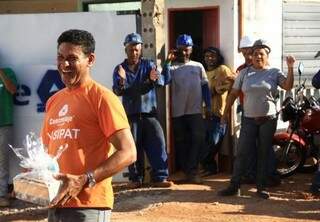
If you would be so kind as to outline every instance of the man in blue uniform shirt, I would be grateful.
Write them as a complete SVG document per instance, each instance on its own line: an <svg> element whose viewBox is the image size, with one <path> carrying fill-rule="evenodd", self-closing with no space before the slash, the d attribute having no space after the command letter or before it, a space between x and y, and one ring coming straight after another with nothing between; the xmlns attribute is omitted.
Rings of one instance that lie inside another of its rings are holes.
<svg viewBox="0 0 320 222"><path fill-rule="evenodd" d="M136 33L132 33L127 35L124 42L125 50L127 57L123 62L115 67L113 74L113 90L118 96L122 96L122 101L131 127L131 131L135 140L137 151L137 161L133 164L129 166L129 178L132 188L136 188L141 186L144 178L144 150L152 168L152 178L153 186L158 187L170 187L172 182L167 181L168 175L167 155L163 130L157 118L157 105L155 88L159 86L165 86L170 80L169 68L166 64L161 74L157 71L154 63L150 60L141 57L142 39L140 35Z"/></svg>

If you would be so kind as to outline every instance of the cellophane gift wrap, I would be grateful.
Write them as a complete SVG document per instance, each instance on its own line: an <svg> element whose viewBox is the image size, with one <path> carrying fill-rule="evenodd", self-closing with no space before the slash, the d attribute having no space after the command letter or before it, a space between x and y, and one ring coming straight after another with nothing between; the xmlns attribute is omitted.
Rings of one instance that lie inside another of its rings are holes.
<svg viewBox="0 0 320 222"><path fill-rule="evenodd" d="M40 138L36 137L34 133L27 134L23 143L23 148L16 148L10 145L9 145L14 152L20 160L19 165L24 169L22 173L19 174L13 178L14 190L16 198L29 202L45 206L49 204L52 199L57 195L60 185L60 181L56 180L52 175L59 173L59 166L57 160L68 146L67 144L59 147L55 156L51 156L49 155Z"/></svg>

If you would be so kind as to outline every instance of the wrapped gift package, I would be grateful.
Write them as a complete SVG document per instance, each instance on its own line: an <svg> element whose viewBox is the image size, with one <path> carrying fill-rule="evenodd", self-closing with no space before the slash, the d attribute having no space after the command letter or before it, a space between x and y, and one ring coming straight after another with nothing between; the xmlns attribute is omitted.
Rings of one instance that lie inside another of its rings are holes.
<svg viewBox="0 0 320 222"><path fill-rule="evenodd" d="M35 133L31 133L26 135L26 137L23 143L24 147L20 148L9 145L16 155L20 160L19 165L27 171L19 174L13 178L14 187L14 191L17 198L22 200L41 205L48 205L51 201L57 195L60 185L60 181L56 180L53 175L58 173L59 171L58 159L61 155L67 148L68 144L61 145L57 150L54 156L48 154L47 150L43 144L41 138L36 137Z"/></svg>
<svg viewBox="0 0 320 222"><path fill-rule="evenodd" d="M16 198L32 203L44 206L48 206L50 202L56 195L59 189L60 183L60 182L54 179L48 182L48 181L44 182L43 180L35 179L26 175L21 175L18 177L14 178L13 182L14 184L14 190Z"/></svg>

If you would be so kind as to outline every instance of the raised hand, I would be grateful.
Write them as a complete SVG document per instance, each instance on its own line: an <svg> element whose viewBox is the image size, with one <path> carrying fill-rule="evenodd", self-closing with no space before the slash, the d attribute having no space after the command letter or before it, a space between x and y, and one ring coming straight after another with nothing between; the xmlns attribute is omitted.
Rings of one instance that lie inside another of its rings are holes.
<svg viewBox="0 0 320 222"><path fill-rule="evenodd" d="M122 79L126 79L126 72L124 68L123 69L122 65L119 65L118 68L118 74Z"/></svg>
<svg viewBox="0 0 320 222"><path fill-rule="evenodd" d="M171 49L168 53L167 59L166 60L171 62L171 61L175 60L176 56L175 54L176 50Z"/></svg>
<svg viewBox="0 0 320 222"><path fill-rule="evenodd" d="M150 80L154 82L155 81L159 79L159 75L157 71L156 72L156 68L154 68L150 71L149 78Z"/></svg>
<svg viewBox="0 0 320 222"><path fill-rule="evenodd" d="M290 55L286 57L286 62L288 67L293 67L296 60L295 59L293 56Z"/></svg>

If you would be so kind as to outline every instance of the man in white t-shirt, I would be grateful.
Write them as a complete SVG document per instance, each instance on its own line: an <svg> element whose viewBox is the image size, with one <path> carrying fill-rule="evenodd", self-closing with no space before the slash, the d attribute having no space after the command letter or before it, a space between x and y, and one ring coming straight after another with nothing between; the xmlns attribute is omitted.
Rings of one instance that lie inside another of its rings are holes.
<svg viewBox="0 0 320 222"><path fill-rule="evenodd" d="M204 124L202 116L202 105L204 100L207 110L210 111L210 96L207 76L204 68L202 64L198 62L190 60L193 43L191 36L184 34L178 37L176 43L177 51L169 53L166 63L170 63L171 86L172 117L174 138L174 143L176 162L176 168L183 171L186 174L188 183L200 183L202 182L198 174L199 155L202 147L204 144Z"/></svg>

